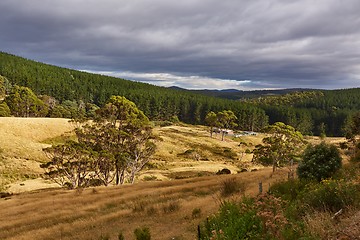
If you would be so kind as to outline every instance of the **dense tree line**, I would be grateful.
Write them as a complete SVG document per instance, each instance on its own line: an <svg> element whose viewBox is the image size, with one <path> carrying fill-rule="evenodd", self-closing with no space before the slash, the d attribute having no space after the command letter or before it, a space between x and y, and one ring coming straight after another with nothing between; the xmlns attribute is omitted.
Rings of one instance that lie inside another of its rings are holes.
<svg viewBox="0 0 360 240"><path fill-rule="evenodd" d="M210 111L218 112L227 109L233 111L238 119L238 127L245 130L259 130L262 126L267 124L268 119L264 111L258 107L251 104L211 97L180 90L159 87L148 84L130 81L118 78L83 72L44 64L0 52L0 75L4 76L9 82L8 91L11 92L15 85L30 88L48 107L48 117L68 117L72 118L78 115L92 115L97 108L104 106L105 102L113 95L123 96L132 101L152 120L170 120L176 117L181 121L193 124L204 124L206 114Z"/></svg>
<svg viewBox="0 0 360 240"><path fill-rule="evenodd" d="M263 97L246 101L257 105L259 107L264 110L269 117L269 123L272 124L280 121L292 126L304 134L311 134L318 135L325 134L329 136L343 136L346 123L353 113L360 110L360 88L357 89L331 90L297 92L286 94L282 96Z"/></svg>
<svg viewBox="0 0 360 240"><path fill-rule="evenodd" d="M238 128L244 130L258 131L268 124L272 124L276 122L283 122L294 127L304 134L312 134L316 135L325 134L329 136L340 136L344 134L343 128L353 112L360 110L360 88L339 90L286 90L280 91L284 95L269 96L268 91L241 92L237 91L221 91L220 97L229 99L207 96L206 94L214 95L214 92L200 91L200 93L176 88L172 89L106 76L78 71L44 64L0 52L0 95L5 93L9 94L15 85L29 88L49 107L47 117L74 117L80 115L93 115L96 109L103 106L112 95L124 96L135 103L151 120L170 120L176 118L184 122L194 124L205 124L206 114L211 111L218 112L226 109L233 111L237 119ZM240 94L247 96L247 100L227 100L230 99L239 99ZM0 107L3 109L7 108L2 101Z"/></svg>
<svg viewBox="0 0 360 240"><path fill-rule="evenodd" d="M276 122L283 122L294 127L298 130L305 134L336 136L344 136L344 129L346 123L353 113L360 110L360 88L352 88L354 89L330 90L294 89L274 90L264 91L210 91L206 90L202 91L197 91L206 95L219 97L229 99L236 99L242 102L254 104L264 110L269 117L269 123L272 124Z"/></svg>

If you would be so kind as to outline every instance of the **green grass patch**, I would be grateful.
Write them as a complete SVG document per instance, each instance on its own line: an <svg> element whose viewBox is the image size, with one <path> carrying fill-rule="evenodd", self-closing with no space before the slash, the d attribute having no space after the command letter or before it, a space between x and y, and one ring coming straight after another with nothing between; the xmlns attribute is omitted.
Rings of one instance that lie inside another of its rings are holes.
<svg viewBox="0 0 360 240"><path fill-rule="evenodd" d="M64 144L69 141L75 141L77 140L76 135L72 134L62 134L62 135L51 138L46 139L41 142L41 143L53 145L59 145Z"/></svg>

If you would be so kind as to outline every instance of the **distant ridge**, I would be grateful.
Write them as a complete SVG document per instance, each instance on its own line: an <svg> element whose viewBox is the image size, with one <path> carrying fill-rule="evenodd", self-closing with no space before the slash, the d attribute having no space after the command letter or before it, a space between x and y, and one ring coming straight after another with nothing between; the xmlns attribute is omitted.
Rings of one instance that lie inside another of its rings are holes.
<svg viewBox="0 0 360 240"><path fill-rule="evenodd" d="M290 88L292 89L288 89L266 90L251 90L247 91L234 89L212 90L205 89L203 90L188 90L194 93L198 93L209 96L221 98L234 100L238 100L246 98L255 98L268 96L273 95L282 95L295 92L316 91L323 91L321 90L316 89L294 88Z"/></svg>

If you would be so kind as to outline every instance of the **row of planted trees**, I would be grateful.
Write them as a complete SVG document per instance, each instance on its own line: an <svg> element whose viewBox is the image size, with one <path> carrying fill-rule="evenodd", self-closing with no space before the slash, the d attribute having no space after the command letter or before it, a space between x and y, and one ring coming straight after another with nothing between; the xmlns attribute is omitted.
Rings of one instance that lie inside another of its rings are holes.
<svg viewBox="0 0 360 240"><path fill-rule="evenodd" d="M97 111L96 117L90 121L73 120L77 124L75 129L76 137L76 141L67 141L65 144L57 145L44 149L50 161L40 166L46 170L45 175L61 185L71 187L69 188L85 187L91 185L108 185L112 183L118 184L122 184L126 182L133 183L136 175L146 164L155 150L154 136L153 136L149 119L137 108L135 104L124 97L117 96L113 96L104 107Z"/></svg>

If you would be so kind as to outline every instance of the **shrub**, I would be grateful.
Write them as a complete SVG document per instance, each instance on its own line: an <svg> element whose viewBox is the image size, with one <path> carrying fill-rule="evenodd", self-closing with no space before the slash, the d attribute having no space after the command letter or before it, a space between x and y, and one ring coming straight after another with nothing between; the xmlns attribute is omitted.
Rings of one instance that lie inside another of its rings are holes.
<svg viewBox="0 0 360 240"><path fill-rule="evenodd" d="M148 175L146 176L144 176L143 180L146 181L150 181L157 180L157 177L153 175L149 175L151 176Z"/></svg>
<svg viewBox="0 0 360 240"><path fill-rule="evenodd" d="M255 198L244 197L239 203L224 201L221 206L219 213L207 219L207 220L204 224L200 225L200 235L199 239L212 239L216 240L235 239L306 239L306 233L301 225L288 219L285 213L286 202L269 194L260 195Z"/></svg>
<svg viewBox="0 0 360 240"><path fill-rule="evenodd" d="M224 202L222 205L218 214L208 219L202 227L201 225L200 235L200 239L261 239L261 232L262 227L260 218L256 214L256 209L254 209L254 205L252 199L244 199L241 204L238 204L230 202Z"/></svg>
<svg viewBox="0 0 360 240"><path fill-rule="evenodd" d="M227 169L228 168L223 168L223 169L218 171L216 174L216 175L231 174L231 170Z"/></svg>
<svg viewBox="0 0 360 240"><path fill-rule="evenodd" d="M194 208L192 212L192 217L195 218L199 218L201 215L201 209L199 208Z"/></svg>
<svg viewBox="0 0 360 240"><path fill-rule="evenodd" d="M360 140L355 146L354 152L352 157L351 157L350 161L354 163L360 163Z"/></svg>
<svg viewBox="0 0 360 240"><path fill-rule="evenodd" d="M136 228L134 231L134 235L135 233L136 240L150 240L151 238L150 231L148 227L145 227L141 228Z"/></svg>
<svg viewBox="0 0 360 240"><path fill-rule="evenodd" d="M303 192L309 182L307 181L295 179L290 179L290 180L282 182L278 182L274 184L270 187L269 192L273 195L287 201L293 201L297 199L299 195Z"/></svg>
<svg viewBox="0 0 360 240"><path fill-rule="evenodd" d="M169 121L154 121L155 126L165 127L170 126L174 125L173 124L173 122Z"/></svg>
<svg viewBox="0 0 360 240"><path fill-rule="evenodd" d="M163 209L164 213L170 213L175 212L179 210L181 206L179 202L177 201L173 201L168 204L163 206Z"/></svg>
<svg viewBox="0 0 360 240"><path fill-rule="evenodd" d="M7 104L5 103L7 102L0 102L0 117L9 117L11 114L11 112Z"/></svg>
<svg viewBox="0 0 360 240"><path fill-rule="evenodd" d="M297 173L300 179L314 179L320 181L324 179L329 178L337 171L341 168L342 164L342 160L338 149L333 145L325 144L327 143L323 142L319 144L314 146L310 145L305 149L302 160L299 164L297 169Z"/></svg>
<svg viewBox="0 0 360 240"><path fill-rule="evenodd" d="M319 211L327 211L336 212L343 208L350 206L357 208L360 207L360 188L359 184L356 184L342 180L325 180L320 183L315 185L309 185L307 190L306 188L300 200L302 205L306 206L312 209Z"/></svg>
<svg viewBox="0 0 360 240"><path fill-rule="evenodd" d="M222 182L222 185L220 190L221 192L221 196L223 197L227 197L236 193L243 192L245 191L245 184L243 183L238 182L236 178L230 178L232 179L228 179Z"/></svg>
<svg viewBox="0 0 360 240"><path fill-rule="evenodd" d="M122 232L121 231L118 235L118 240L125 240L125 238Z"/></svg>

